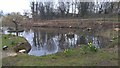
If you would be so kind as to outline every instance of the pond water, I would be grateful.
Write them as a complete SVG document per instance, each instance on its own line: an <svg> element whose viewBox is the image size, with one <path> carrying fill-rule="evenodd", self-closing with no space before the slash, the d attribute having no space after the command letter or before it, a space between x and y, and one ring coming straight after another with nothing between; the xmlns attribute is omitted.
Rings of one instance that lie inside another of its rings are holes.
<svg viewBox="0 0 120 68"><path fill-rule="evenodd" d="M20 33L19 32L19 36L21 36L25 38L30 44L32 48L31 49L29 53L27 54L31 55L40 56L44 55L51 54L61 51L68 48L73 48L77 47L82 44L86 44L90 42L93 43L91 44L97 48L101 48L102 47L101 42L103 42L99 39L100 38L96 36L95 37L94 32L88 32L88 31L86 32L82 30L78 29L64 29L48 28L43 28L35 27L33 28L29 28L31 29L24 28L24 31ZM6 29L5 27L2 32L4 34L9 34L8 31L7 27ZM11 33L14 34L16 33Z"/></svg>

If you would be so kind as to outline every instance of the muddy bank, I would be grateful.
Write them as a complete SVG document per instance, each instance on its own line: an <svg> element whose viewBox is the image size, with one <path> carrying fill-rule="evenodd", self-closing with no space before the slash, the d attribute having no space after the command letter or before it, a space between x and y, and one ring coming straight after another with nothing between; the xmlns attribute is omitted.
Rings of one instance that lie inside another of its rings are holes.
<svg viewBox="0 0 120 68"><path fill-rule="evenodd" d="M25 49L26 52L24 53L28 53L31 49L31 45L27 42L20 42L22 43L18 43L15 47L14 45L13 50L17 53L21 50Z"/></svg>
<svg viewBox="0 0 120 68"><path fill-rule="evenodd" d="M30 43L25 42L27 43L20 44L22 45L18 44L15 46L8 49L4 51L2 49L2 58L4 58L10 56L18 56L16 55L20 52L18 51L21 50L25 49L27 51L24 53L28 53L30 51L31 47L32 46L28 44Z"/></svg>
<svg viewBox="0 0 120 68"><path fill-rule="evenodd" d="M89 31L89 28L96 31L109 29L117 27L118 28L120 28L120 22L117 22L119 21L115 18L105 18L107 19L101 18L97 18L95 19L64 19L50 20L42 20L36 21L30 20L25 23L19 23L22 24L17 27L20 29L22 29L28 27L26 28L36 27L51 28L67 28L78 29L82 29L83 31L83 29L87 30L88 29ZM13 25L7 25L10 27L16 27Z"/></svg>
<svg viewBox="0 0 120 68"><path fill-rule="evenodd" d="M116 22L108 21L98 20L100 19L96 20L92 20L94 19L89 20L85 19L77 19L73 20L75 19L72 19L68 20L49 20L45 21L33 22L33 25L30 26L37 27L42 27L46 28L44 27L49 28L47 27L56 28L70 28L83 29L87 29L88 28L100 30L103 29L103 30L106 29L117 27L119 27L120 25L120 23Z"/></svg>

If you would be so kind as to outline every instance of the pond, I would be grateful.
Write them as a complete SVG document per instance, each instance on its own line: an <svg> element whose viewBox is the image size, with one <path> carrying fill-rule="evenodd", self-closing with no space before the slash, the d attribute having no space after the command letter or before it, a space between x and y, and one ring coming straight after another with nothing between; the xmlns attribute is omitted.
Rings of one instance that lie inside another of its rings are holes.
<svg viewBox="0 0 120 68"><path fill-rule="evenodd" d="M86 31L78 29L72 29L66 28L62 29L54 28L46 28L34 27L32 28L24 28L24 31L19 33L19 36L21 36L25 38L30 44L32 48L31 49L29 53L27 54L31 55L40 56L50 54L56 53L65 49L70 48L75 48L81 45L81 44L85 44L85 45L89 43L93 43L91 44L97 48L99 48L103 47L102 43L103 41L100 37L96 36L94 32L92 31ZM9 28L4 28L2 32L4 34L9 34L8 29ZM14 34L16 33L11 33Z"/></svg>

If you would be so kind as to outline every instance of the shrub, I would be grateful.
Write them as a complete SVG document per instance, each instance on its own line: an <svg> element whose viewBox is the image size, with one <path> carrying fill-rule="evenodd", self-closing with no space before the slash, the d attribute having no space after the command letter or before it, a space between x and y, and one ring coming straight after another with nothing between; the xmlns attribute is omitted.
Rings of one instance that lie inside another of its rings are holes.
<svg viewBox="0 0 120 68"><path fill-rule="evenodd" d="M53 55L51 55L52 59L57 59L57 56Z"/></svg>
<svg viewBox="0 0 120 68"><path fill-rule="evenodd" d="M64 52L65 56L67 57L72 55L72 50L70 49L65 49Z"/></svg>
<svg viewBox="0 0 120 68"><path fill-rule="evenodd" d="M89 46L90 51L95 52L99 51L98 50L95 46L92 46L92 43L88 43L88 48Z"/></svg>
<svg viewBox="0 0 120 68"><path fill-rule="evenodd" d="M81 47L82 51L84 51L85 54L91 52L97 52L98 50L94 45L93 47L92 43L88 43L88 44Z"/></svg>

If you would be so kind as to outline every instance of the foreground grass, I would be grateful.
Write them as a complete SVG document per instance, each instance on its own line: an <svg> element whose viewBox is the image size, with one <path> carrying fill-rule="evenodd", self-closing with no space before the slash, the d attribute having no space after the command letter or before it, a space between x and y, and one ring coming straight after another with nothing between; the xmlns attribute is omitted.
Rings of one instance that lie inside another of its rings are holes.
<svg viewBox="0 0 120 68"><path fill-rule="evenodd" d="M13 57L9 57L3 58L3 66L95 66L93 65L97 66L98 64L98 66L102 65L105 66L103 65L108 66L113 66L118 65L118 52L117 47L116 47L109 49L102 49L97 52L93 53L94 52L90 52L86 54L82 51L80 47L78 47L74 49L71 49L71 54L69 56L65 56L67 55L63 52L60 52L55 54L43 56L30 56L26 54L18 54L17 56Z"/></svg>

